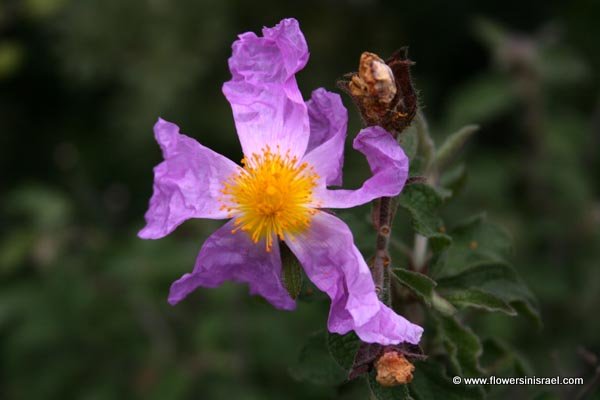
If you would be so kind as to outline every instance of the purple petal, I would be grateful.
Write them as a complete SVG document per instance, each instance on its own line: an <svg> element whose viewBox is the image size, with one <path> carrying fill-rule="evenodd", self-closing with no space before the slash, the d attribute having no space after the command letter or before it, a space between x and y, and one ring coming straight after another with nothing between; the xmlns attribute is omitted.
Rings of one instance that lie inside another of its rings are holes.
<svg viewBox="0 0 600 400"><path fill-rule="evenodd" d="M409 160L397 142L387 131L380 127L374 126L363 129L355 139L352 147L365 155L369 163L373 175L363 183L361 188L354 190L329 190L322 186L315 190L315 196L322 208L348 208L364 204L380 197L390 197L398 195L402 189L408 176Z"/></svg>
<svg viewBox="0 0 600 400"><path fill-rule="evenodd" d="M303 159L314 167L319 176L324 179L326 185L340 186L342 182L342 174L343 156L347 125L347 111L343 104L339 95L321 88L313 91L311 99L307 102L310 125L310 136L306 154Z"/></svg>
<svg viewBox="0 0 600 400"><path fill-rule="evenodd" d="M379 301L375 292L375 287L369 269L360 253L353 243L353 237L348 227L339 219L324 212L318 212L313 218L309 230L286 242L302 264L308 276L317 287L328 294L332 301L327 328L332 332L344 334L353 329L364 342L386 345L406 342L418 344L423 329L401 317Z"/></svg>
<svg viewBox="0 0 600 400"><path fill-rule="evenodd" d="M239 169L236 164L224 157L201 145L193 139L179 133L178 126L159 118L154 127L155 137L161 148L165 160L154 168L154 188L148 210L145 215L147 225L137 234L143 239L157 239L163 237L171 232L179 225L189 218L200 218L219 219L228 218L228 213L220 209L221 205L218 200L223 181Z"/></svg>
<svg viewBox="0 0 600 400"><path fill-rule="evenodd" d="M290 151L290 155L301 158L305 151L309 136L309 123L307 109L297 85L294 74L304 67L308 59L308 48L297 21L293 19L285 19L273 28L263 28L263 37L259 37L250 32L239 35L239 39L233 43L233 54L229 61L232 79L224 84L223 92L232 106L236 126L244 154L248 157L254 153L260 153L267 144L273 148L279 146L282 152Z"/></svg>
<svg viewBox="0 0 600 400"><path fill-rule="evenodd" d="M178 280L172 284L168 301L173 305L179 302L198 287L214 288L220 285L225 281L231 281L249 284L250 294L256 294L263 297L276 307L280 309L291 310L295 308L295 302L289 295L282 283L281 270L281 260L278 243L276 240L270 252L265 251L265 243L254 243L246 233L238 230L235 234L231 232L235 227L233 219L209 237L203 245L197 258L193 272L185 274Z"/></svg>

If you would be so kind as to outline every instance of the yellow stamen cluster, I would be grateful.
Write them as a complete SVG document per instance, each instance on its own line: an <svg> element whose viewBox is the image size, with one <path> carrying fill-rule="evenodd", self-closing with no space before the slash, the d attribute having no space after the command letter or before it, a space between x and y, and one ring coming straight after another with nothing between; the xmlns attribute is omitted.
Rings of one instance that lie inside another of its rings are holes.
<svg viewBox="0 0 600 400"><path fill-rule="evenodd" d="M289 152L282 156L279 151L274 152L267 146L260 155L255 153L249 158L242 159L243 170L230 177L224 184L222 191L222 209L227 210L235 220L235 228L232 233L241 230L247 232L255 243L265 239L267 252L271 250L274 234L283 240L285 235L292 237L308 228L311 218L315 212L313 201L313 191L319 177L307 163L299 163L296 157L290 157Z"/></svg>

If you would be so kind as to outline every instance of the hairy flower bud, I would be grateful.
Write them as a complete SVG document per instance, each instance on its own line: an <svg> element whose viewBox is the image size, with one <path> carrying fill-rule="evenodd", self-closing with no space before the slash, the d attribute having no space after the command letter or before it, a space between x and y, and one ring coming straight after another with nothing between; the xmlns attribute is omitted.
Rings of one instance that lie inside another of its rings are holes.
<svg viewBox="0 0 600 400"><path fill-rule="evenodd" d="M414 365L407 360L404 355L394 351L386 352L375 362L375 366L377 373L376 380L381 385L387 387L410 383L413 378Z"/></svg>
<svg viewBox="0 0 600 400"><path fill-rule="evenodd" d="M339 87L348 93L352 98L357 106L364 121L367 126L379 125L395 136L402 132L411 122L416 112L417 106L417 97L411 81L409 68L414 64L407 56L407 49L403 48L392 55L389 59L385 61L375 54L370 52L363 52L360 58L358 72L345 75L338 83Z"/></svg>
<svg viewBox="0 0 600 400"><path fill-rule="evenodd" d="M389 104L396 95L397 91L395 80L391 68L379 57L375 53L363 52L360 58L358 74L353 76L349 84L350 92L356 96L371 96L374 100L384 104Z"/></svg>

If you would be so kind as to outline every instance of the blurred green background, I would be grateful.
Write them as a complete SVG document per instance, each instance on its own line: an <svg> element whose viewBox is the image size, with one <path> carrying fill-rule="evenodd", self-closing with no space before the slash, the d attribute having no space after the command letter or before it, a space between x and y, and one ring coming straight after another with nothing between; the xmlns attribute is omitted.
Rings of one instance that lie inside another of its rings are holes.
<svg viewBox="0 0 600 400"><path fill-rule="evenodd" d="M600 91L599 79L600 3L596 1L407 1L343 0L288 2L277 1L57 0L1 0L0 5L0 391L1 399L365 399L367 389L354 381L337 389L296 382L289 372L306 337L326 324L327 304L304 300L293 314L275 310L260 299L248 297L246 287L229 284L218 289L200 290L175 308L165 303L170 283L191 269L202 242L220 223L194 219L160 242L137 239L152 187L152 167L162 159L151 129L158 116L178 123L185 133L237 161L241 157L230 109L219 89L228 78L227 59L236 34L273 25L286 16L298 18L312 54L308 65L297 77L305 98L318 86L334 91L336 78L356 68L360 52L367 50L386 56L403 45L410 45L420 102L438 140L468 122L482 126L463 156L470 173L463 194L444 211L448 225L481 210L506 227L514 239L514 264L539 299L544 326L541 330L524 318L474 315L469 322L481 336L498 338L517 351L538 376L585 376L591 379L600 354ZM369 206L338 214L352 225L362 252L368 257L375 241L368 225ZM345 168L345 187L356 187L367 175L364 160L348 146ZM359 131L359 121L348 97L343 99L350 112L349 138ZM514 398L531 398L529 387L512 388ZM398 216L398 233L408 220ZM556 387L553 395L561 396L566 389Z"/></svg>

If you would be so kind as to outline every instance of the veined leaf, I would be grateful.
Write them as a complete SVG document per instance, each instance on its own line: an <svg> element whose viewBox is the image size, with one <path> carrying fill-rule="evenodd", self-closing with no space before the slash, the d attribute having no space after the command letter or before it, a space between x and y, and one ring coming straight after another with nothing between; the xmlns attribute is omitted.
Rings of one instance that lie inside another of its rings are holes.
<svg viewBox="0 0 600 400"><path fill-rule="evenodd" d="M502 312L513 317L518 313L506 302L502 299L491 293L475 288L465 289L453 290L448 293L444 293L444 298L454 305L460 308L465 308L469 307L482 309L489 312Z"/></svg>
<svg viewBox="0 0 600 400"><path fill-rule="evenodd" d="M361 343L359 339L353 331L345 335L341 335L333 333L328 333L327 340L327 346L332 357L333 357L340 367L349 372L354 364L355 357Z"/></svg>
<svg viewBox="0 0 600 400"><path fill-rule="evenodd" d="M409 288L429 306L431 305L433 293L435 287L437 283L427 276L423 274L405 269L399 268L394 268L393 271L395 277L403 284Z"/></svg>
<svg viewBox="0 0 600 400"><path fill-rule="evenodd" d="M447 350L456 373L461 376L472 377L478 376L483 373L479 361L482 351L481 341L470 328L464 326L453 316L438 316L436 319L441 338Z"/></svg>
<svg viewBox="0 0 600 400"><path fill-rule="evenodd" d="M475 288L479 290L493 295L507 303L518 313L524 314L532 319L539 325L541 325L541 320L537 308L537 304L535 299L529 290L519 277L514 269L506 263L500 262L495 263L483 263L454 276L445 278L438 280L439 288L460 289L465 290Z"/></svg>
<svg viewBox="0 0 600 400"><path fill-rule="evenodd" d="M452 243L447 249L443 257L431 266L432 276L437 279L452 276L456 274L461 273L483 262L503 262L508 259L512 251L512 244L511 239L507 233L501 228L494 224L487 221L484 215L479 215L469 219L450 231L452 238Z"/></svg>
<svg viewBox="0 0 600 400"><path fill-rule="evenodd" d="M423 183L415 183L405 187L402 193L398 198L398 205L404 208L410 213L414 230L424 236L436 242L436 248L440 249L449 245L452 240L448 235L442 233L443 227L442 221L438 214L438 210L443 203L442 196L432 187Z"/></svg>

